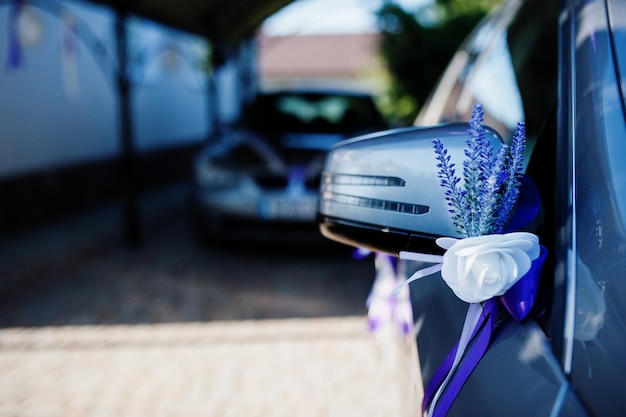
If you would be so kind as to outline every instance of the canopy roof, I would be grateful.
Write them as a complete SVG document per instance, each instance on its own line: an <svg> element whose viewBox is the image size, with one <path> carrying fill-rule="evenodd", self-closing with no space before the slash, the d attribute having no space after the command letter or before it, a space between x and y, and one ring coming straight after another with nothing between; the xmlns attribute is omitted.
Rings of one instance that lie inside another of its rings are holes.
<svg viewBox="0 0 626 417"><path fill-rule="evenodd" d="M89 0L95 3L103 4L123 11L150 19L166 25L201 35L215 41L232 42L237 42L254 34L264 20L294 0Z"/></svg>

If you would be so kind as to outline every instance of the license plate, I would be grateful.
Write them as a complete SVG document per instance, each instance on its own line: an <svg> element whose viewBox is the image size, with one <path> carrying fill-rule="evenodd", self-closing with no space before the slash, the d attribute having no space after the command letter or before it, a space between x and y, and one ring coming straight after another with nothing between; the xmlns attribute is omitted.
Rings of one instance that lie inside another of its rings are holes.
<svg viewBox="0 0 626 417"><path fill-rule="evenodd" d="M261 205L260 210L260 216L266 219L279 220L315 221L317 211L317 199L283 200L278 199L276 200L268 200Z"/></svg>

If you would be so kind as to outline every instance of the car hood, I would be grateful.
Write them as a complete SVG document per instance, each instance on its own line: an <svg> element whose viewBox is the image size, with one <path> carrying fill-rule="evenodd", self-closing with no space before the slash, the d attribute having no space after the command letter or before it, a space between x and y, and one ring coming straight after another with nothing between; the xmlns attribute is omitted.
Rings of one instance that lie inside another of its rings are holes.
<svg viewBox="0 0 626 417"><path fill-rule="evenodd" d="M225 166L256 177L269 175L276 176L288 176L295 166L302 171L307 178L311 179L319 176L323 167L327 152L337 143L349 137L345 135L336 133L304 133L288 132L272 135L260 135L252 131L236 130L222 135L218 141L204 150L200 156L199 161L205 160Z"/></svg>
<svg viewBox="0 0 626 417"><path fill-rule="evenodd" d="M278 136L279 148L287 149L302 149L328 151L337 143L349 137L345 135L336 133L286 133Z"/></svg>

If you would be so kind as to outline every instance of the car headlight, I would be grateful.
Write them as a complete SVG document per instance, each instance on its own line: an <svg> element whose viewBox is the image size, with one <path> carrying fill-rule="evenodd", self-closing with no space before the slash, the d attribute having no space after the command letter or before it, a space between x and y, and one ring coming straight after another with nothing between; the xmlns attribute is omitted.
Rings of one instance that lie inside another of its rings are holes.
<svg viewBox="0 0 626 417"><path fill-rule="evenodd" d="M195 166L195 180L197 185L201 188L225 188L234 187L238 181L238 174L233 170L204 161L203 163L197 163Z"/></svg>

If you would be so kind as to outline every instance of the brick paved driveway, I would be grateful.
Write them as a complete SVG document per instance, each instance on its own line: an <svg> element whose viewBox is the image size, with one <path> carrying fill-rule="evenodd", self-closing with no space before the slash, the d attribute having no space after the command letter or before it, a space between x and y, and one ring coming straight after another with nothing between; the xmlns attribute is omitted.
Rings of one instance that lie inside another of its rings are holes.
<svg viewBox="0 0 626 417"><path fill-rule="evenodd" d="M0 417L9 416L341 416L414 416L420 388L415 386L417 361L412 339L401 341L390 327L376 339L366 331L364 301L374 276L370 261L353 261L347 251L322 251L321 255L301 250L238 247L206 249L196 246L190 237L182 208L181 189L175 189L145 199L146 244L137 251L122 247L116 239L116 209L106 209L59 225L0 242L0 274L4 280L0 300Z"/></svg>

